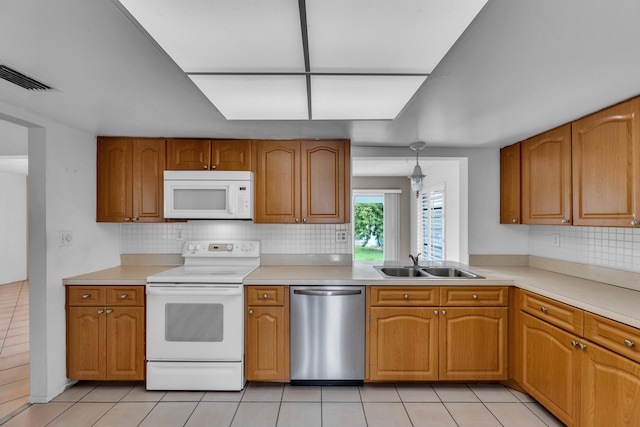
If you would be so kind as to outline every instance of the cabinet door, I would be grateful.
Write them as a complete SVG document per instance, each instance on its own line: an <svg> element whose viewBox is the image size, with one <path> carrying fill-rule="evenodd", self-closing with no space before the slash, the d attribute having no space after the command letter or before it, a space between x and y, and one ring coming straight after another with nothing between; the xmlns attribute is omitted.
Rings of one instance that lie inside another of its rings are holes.
<svg viewBox="0 0 640 427"><path fill-rule="evenodd" d="M580 425L579 419L580 403L580 362L582 353L571 345L571 341L578 341L577 337L522 312L522 328L523 359L522 386L530 394L564 423L569 426L575 426Z"/></svg>
<svg viewBox="0 0 640 427"><path fill-rule="evenodd" d="M637 400L640 393L640 364L627 359L593 344L587 344L582 374L582 426L590 427L607 426L640 426L640 405Z"/></svg>
<svg viewBox="0 0 640 427"><path fill-rule="evenodd" d="M633 221L640 220L640 188L640 102L640 98L635 98L583 118L572 123L573 203L573 225L610 226L631 226Z"/></svg>
<svg viewBox="0 0 640 427"><path fill-rule="evenodd" d="M438 321L437 308L414 308L372 307L370 311L369 354L369 380L398 381L413 381L434 380L438 379Z"/></svg>
<svg viewBox="0 0 640 427"><path fill-rule="evenodd" d="M71 379L84 380L104 380L106 375L106 316L104 307L68 307L67 312L67 377Z"/></svg>
<svg viewBox="0 0 640 427"><path fill-rule="evenodd" d="M121 222L132 218L132 147L129 139L123 138L98 138L97 145L97 222Z"/></svg>
<svg viewBox="0 0 640 427"><path fill-rule="evenodd" d="M249 306L246 317L245 346L246 379L259 381L270 380L282 381L288 379L288 341L289 341L285 307L281 306Z"/></svg>
<svg viewBox="0 0 640 427"><path fill-rule="evenodd" d="M118 307L116 308L107 308L106 313L107 325L106 344L107 352L106 375L109 380L144 380L144 307Z"/></svg>
<svg viewBox="0 0 640 427"><path fill-rule="evenodd" d="M301 164L301 183L302 219L303 223L343 223L348 222L347 199L347 192L349 192L349 182L347 178L348 168L346 170L348 144L344 141L302 141Z"/></svg>
<svg viewBox="0 0 640 427"><path fill-rule="evenodd" d="M440 355L439 366L439 380L462 380L466 381L481 380L507 380L507 352L508 308L447 308L441 310L439 351Z"/></svg>
<svg viewBox="0 0 640 427"><path fill-rule="evenodd" d="M207 139L168 139L166 148L167 157L166 170L208 170L211 163L211 141Z"/></svg>
<svg viewBox="0 0 640 427"><path fill-rule="evenodd" d="M152 139L132 140L133 164L133 179L132 183L133 193L133 214L132 221L137 222L163 222L163 173L165 166L165 141Z"/></svg>
<svg viewBox="0 0 640 427"><path fill-rule="evenodd" d="M255 183L255 223L300 223L300 141L259 141L256 148L257 160Z"/></svg>
<svg viewBox="0 0 640 427"><path fill-rule="evenodd" d="M567 124L531 138L521 143L521 182L522 222L526 224L571 224L571 125Z"/></svg>
<svg viewBox="0 0 640 427"><path fill-rule="evenodd" d="M251 140L213 140L212 143L211 169L219 170L242 171L247 171L251 170Z"/></svg>
<svg viewBox="0 0 640 427"><path fill-rule="evenodd" d="M521 223L520 214L520 144L516 144L500 149L500 224L517 224Z"/></svg>

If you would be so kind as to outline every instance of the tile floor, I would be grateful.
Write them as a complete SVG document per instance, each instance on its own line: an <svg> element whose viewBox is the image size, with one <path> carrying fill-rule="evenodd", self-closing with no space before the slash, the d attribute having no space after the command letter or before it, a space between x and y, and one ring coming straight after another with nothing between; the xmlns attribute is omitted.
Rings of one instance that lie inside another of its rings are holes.
<svg viewBox="0 0 640 427"><path fill-rule="evenodd" d="M33 404L5 423L6 427L64 426L69 427L102 426L144 426L287 427L291 426L318 427L379 427L465 426L482 427L539 427L563 425L530 397L495 384L380 384L357 387L300 387L271 383L251 383L241 392L146 392L143 383L120 383L80 382L47 404Z"/></svg>
<svg viewBox="0 0 640 427"><path fill-rule="evenodd" d="M0 420L9 414L26 404L29 391L29 286L27 280L8 284L0 285Z"/></svg>

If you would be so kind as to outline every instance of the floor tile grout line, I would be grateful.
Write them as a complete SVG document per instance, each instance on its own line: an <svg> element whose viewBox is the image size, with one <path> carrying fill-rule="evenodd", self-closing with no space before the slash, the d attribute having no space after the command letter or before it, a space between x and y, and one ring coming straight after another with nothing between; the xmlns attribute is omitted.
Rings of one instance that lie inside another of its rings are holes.
<svg viewBox="0 0 640 427"><path fill-rule="evenodd" d="M4 348L4 342L7 337L10 330L11 330L11 326L16 309L22 290L22 286L24 285L24 281L17 287L19 287L17 296L13 302L11 306L12 308L11 312L11 316L9 320L7 329L3 337L2 336L2 341L0 344L0 355L2 355L2 351ZM2 299L4 300L4 296Z"/></svg>

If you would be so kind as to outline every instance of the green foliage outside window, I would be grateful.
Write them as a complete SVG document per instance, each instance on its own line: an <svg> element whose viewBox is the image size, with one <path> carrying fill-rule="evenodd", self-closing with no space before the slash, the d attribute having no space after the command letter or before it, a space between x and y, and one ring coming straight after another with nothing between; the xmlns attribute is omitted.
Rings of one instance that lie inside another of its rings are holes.
<svg viewBox="0 0 640 427"><path fill-rule="evenodd" d="M354 219L355 217L354 232L356 240L362 241L361 246L365 246L373 236L376 241L378 246L382 246L384 241L384 224L383 203L356 203L354 208L355 212Z"/></svg>

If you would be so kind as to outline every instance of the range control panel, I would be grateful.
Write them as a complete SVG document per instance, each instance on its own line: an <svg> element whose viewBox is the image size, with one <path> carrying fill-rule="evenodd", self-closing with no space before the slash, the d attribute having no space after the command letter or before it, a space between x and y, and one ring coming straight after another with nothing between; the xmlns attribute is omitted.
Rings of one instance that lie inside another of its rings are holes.
<svg viewBox="0 0 640 427"><path fill-rule="evenodd" d="M228 240L226 241L186 241L183 248L182 256L187 257L256 257L260 256L260 241L244 241Z"/></svg>

